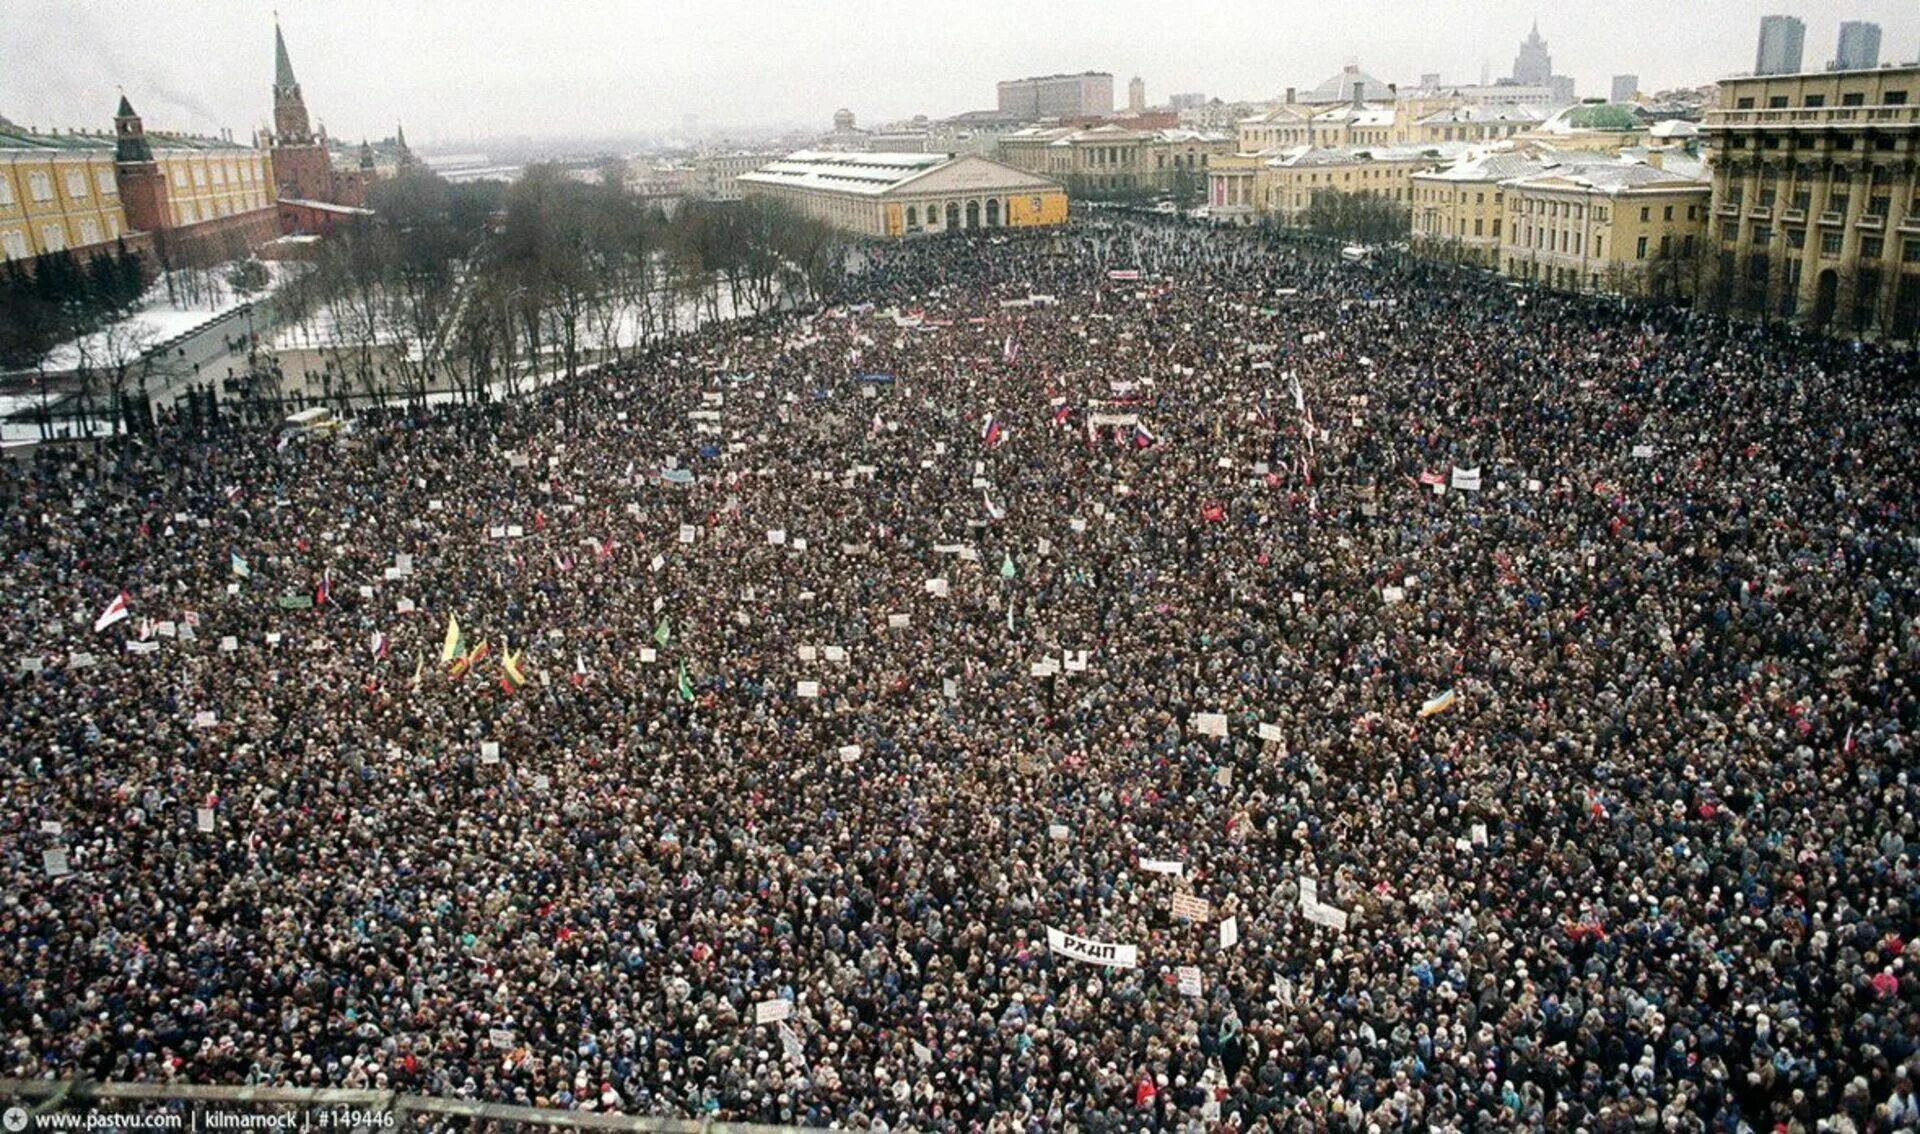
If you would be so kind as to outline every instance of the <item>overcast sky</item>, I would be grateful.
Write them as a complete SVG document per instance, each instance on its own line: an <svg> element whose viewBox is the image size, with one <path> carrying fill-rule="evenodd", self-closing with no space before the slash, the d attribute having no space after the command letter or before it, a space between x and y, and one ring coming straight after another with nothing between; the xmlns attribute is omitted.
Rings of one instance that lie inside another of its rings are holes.
<svg viewBox="0 0 1920 1134"><path fill-rule="evenodd" d="M1759 17L1781 10L1807 21L1806 66L1819 68L1831 55L1841 18L1874 20L1884 28L1882 60L1920 57L1920 4L1912 0L1579 0L1370 0L1351 3L1227 0L1180 4L1156 0L923 0L884 4L853 0L207 0L5 0L0 26L0 115L41 127L108 127L120 84L152 127L246 132L269 120L275 6L310 110L337 137L383 136L401 119L413 144L440 145L492 136L612 136L675 129L692 113L702 128L795 123L826 128L835 107L852 108L862 124L992 107L997 79L1064 71L1111 70L1122 106L1129 77L1143 76L1151 103L1183 90L1248 100L1315 84L1353 60L1384 81L1410 83L1429 70L1461 83L1508 74L1519 42L1537 17L1559 73L1574 75L1582 96L1605 95L1610 74L1637 72L1645 89L1699 84L1752 67Z"/></svg>

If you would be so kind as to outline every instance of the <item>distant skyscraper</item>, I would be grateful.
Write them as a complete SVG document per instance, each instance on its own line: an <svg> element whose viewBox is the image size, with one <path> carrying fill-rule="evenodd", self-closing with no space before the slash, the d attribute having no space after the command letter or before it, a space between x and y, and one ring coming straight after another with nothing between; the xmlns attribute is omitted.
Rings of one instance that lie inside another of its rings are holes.
<svg viewBox="0 0 1920 1134"><path fill-rule="evenodd" d="M1131 112L1137 114L1143 112L1146 108L1145 86L1142 77L1136 76L1129 82L1128 93L1128 105Z"/></svg>
<svg viewBox="0 0 1920 1134"><path fill-rule="evenodd" d="M1523 85L1546 85L1552 76L1552 63L1547 44L1540 36L1536 19L1527 40L1522 42L1514 63L1512 78L1515 83Z"/></svg>
<svg viewBox="0 0 1920 1134"><path fill-rule="evenodd" d="M1840 25L1836 56L1830 70L1856 70L1871 69L1878 66L1881 42L1881 29L1878 24L1864 21L1844 21Z"/></svg>
<svg viewBox="0 0 1920 1134"><path fill-rule="evenodd" d="M1629 102L1639 88L1639 80L1637 75L1631 74L1620 74L1612 77L1610 95L1610 101L1616 103Z"/></svg>
<svg viewBox="0 0 1920 1134"><path fill-rule="evenodd" d="M1758 75L1791 74L1801 72L1804 41L1804 23L1796 17L1780 15L1770 15L1762 18L1754 73Z"/></svg>

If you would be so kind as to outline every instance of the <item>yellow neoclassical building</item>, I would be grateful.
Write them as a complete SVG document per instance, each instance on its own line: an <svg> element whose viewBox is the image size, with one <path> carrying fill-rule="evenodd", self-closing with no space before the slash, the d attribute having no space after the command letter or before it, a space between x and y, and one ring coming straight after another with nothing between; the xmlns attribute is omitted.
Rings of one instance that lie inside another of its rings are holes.
<svg viewBox="0 0 1920 1134"><path fill-rule="evenodd" d="M1064 224L1069 212L1064 187L1051 179L975 155L818 151L801 151L768 163L737 178L743 195L770 197L845 231L879 238L965 230L1037 227Z"/></svg>
<svg viewBox="0 0 1920 1134"><path fill-rule="evenodd" d="M1528 150L1472 151L1445 168L1412 173L1411 242L1416 254L1491 268L1499 267L1505 215L1503 182L1544 172L1555 165L1555 159Z"/></svg>
<svg viewBox="0 0 1920 1134"><path fill-rule="evenodd" d="M115 241L128 229L119 195L113 147L96 145L89 136L0 131L0 260L26 260L45 252L80 248Z"/></svg>
<svg viewBox="0 0 1920 1134"><path fill-rule="evenodd" d="M110 244L129 234L191 229L246 214L269 217L274 201L271 167L266 152L221 138L144 131L124 97L114 132L46 132L0 129L0 260L29 259L42 253Z"/></svg>
<svg viewBox="0 0 1920 1134"><path fill-rule="evenodd" d="M1376 196L1404 205L1412 205L1412 174L1438 167L1465 148L1457 145L1432 147L1363 147L1337 148L1299 147L1277 154L1236 154L1217 158L1208 171L1208 213L1211 218L1243 224L1258 218L1286 226L1301 225L1315 194L1327 191Z"/></svg>
<svg viewBox="0 0 1920 1134"><path fill-rule="evenodd" d="M1548 170L1502 182L1503 231L1499 267L1510 277L1564 290L1657 297L1678 297L1692 294L1705 241L1710 185L1696 177L1641 162L1615 161Z"/></svg>
<svg viewBox="0 0 1920 1134"><path fill-rule="evenodd" d="M1712 249L1705 299L1708 306L1848 332L1915 340L1920 330L1920 67L1903 67L1730 79L1719 84L1719 105L1709 110L1702 128L1712 153Z"/></svg>

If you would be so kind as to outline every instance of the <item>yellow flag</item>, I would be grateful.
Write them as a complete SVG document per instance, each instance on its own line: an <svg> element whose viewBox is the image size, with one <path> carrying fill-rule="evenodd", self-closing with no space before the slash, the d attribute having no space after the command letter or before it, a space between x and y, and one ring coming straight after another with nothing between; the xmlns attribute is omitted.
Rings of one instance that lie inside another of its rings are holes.
<svg viewBox="0 0 1920 1134"><path fill-rule="evenodd" d="M450 614L442 651L441 663L446 664L451 662L460 654L461 634L457 619L454 615Z"/></svg>

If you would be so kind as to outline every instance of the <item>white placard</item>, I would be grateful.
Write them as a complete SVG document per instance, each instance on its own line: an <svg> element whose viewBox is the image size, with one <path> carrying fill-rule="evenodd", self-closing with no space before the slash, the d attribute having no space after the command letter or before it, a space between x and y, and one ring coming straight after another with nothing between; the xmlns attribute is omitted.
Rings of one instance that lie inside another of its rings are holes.
<svg viewBox="0 0 1920 1134"><path fill-rule="evenodd" d="M26 673L41 673L44 666L44 660L37 656L19 658L19 671Z"/></svg>
<svg viewBox="0 0 1920 1134"><path fill-rule="evenodd" d="M443 501L439 499L430 499L428 503L428 509L431 511L441 511L444 507Z"/></svg>
<svg viewBox="0 0 1920 1134"><path fill-rule="evenodd" d="M1237 944L1239 939L1237 916L1224 919L1219 926L1219 946L1222 950L1231 948Z"/></svg>
<svg viewBox="0 0 1920 1134"><path fill-rule="evenodd" d="M767 534L767 542L772 545L784 545L787 539L787 535L784 529L768 529Z"/></svg>
<svg viewBox="0 0 1920 1134"><path fill-rule="evenodd" d="M680 524L678 531L678 542L682 544L693 544L697 536L697 528L691 524Z"/></svg>
<svg viewBox="0 0 1920 1134"><path fill-rule="evenodd" d="M1488 845L1489 841L1488 826L1483 823L1473 823L1470 828L1470 841L1472 845L1484 847Z"/></svg>
<svg viewBox="0 0 1920 1134"><path fill-rule="evenodd" d="M65 668L72 670L91 668L97 663L96 657L93 653L77 652L68 656Z"/></svg>
<svg viewBox="0 0 1920 1134"><path fill-rule="evenodd" d="M174 638L178 637L178 626L176 622L170 620L158 622L155 626L155 633L161 637Z"/></svg>
<svg viewBox="0 0 1920 1134"><path fill-rule="evenodd" d="M401 598L396 601L396 614L409 614L414 613L417 609L415 602L409 598Z"/></svg>
<svg viewBox="0 0 1920 1134"><path fill-rule="evenodd" d="M1078 533L1084 533L1087 527L1087 523L1085 519L1080 517L1074 517L1070 519L1070 526L1072 530Z"/></svg>
<svg viewBox="0 0 1920 1134"><path fill-rule="evenodd" d="M657 650L653 647L642 647L640 651L640 660L644 663L652 663L657 661L658 657Z"/></svg>
<svg viewBox="0 0 1920 1134"><path fill-rule="evenodd" d="M1089 667L1089 650L1064 650L1063 655L1063 661L1064 669L1068 672L1085 672Z"/></svg>
<svg viewBox="0 0 1920 1134"><path fill-rule="evenodd" d="M157 652L160 647L160 642L153 640L144 641L130 640L126 642L127 652L135 654L147 654Z"/></svg>
<svg viewBox="0 0 1920 1134"><path fill-rule="evenodd" d="M541 773L533 776L533 785L534 789L543 792L549 790L551 786L551 781L549 775Z"/></svg>
<svg viewBox="0 0 1920 1134"><path fill-rule="evenodd" d="M511 1030L502 1028L491 1028L488 1033L489 1045L497 1050L512 1050L516 1044L514 1034Z"/></svg>
<svg viewBox="0 0 1920 1134"><path fill-rule="evenodd" d="M958 684L953 678L943 678L942 685L942 695L949 699L956 699L958 695Z"/></svg>
<svg viewBox="0 0 1920 1134"><path fill-rule="evenodd" d="M824 646L822 652L825 661L839 663L846 663L848 655L844 647L833 645Z"/></svg>
<svg viewBox="0 0 1920 1134"><path fill-rule="evenodd" d="M925 581L924 588L927 593L935 597L949 597L949 586L947 578L937 577Z"/></svg>
<svg viewBox="0 0 1920 1134"><path fill-rule="evenodd" d="M372 585L360 585L357 589L359 597L363 599L372 599L375 595L375 591Z"/></svg>
<svg viewBox="0 0 1920 1134"><path fill-rule="evenodd" d="M858 760L862 752L861 746L855 744L841 746L838 750L838 755L844 760L850 762Z"/></svg>
<svg viewBox="0 0 1920 1134"><path fill-rule="evenodd" d="M201 729L214 727L218 724L216 712L209 710L202 710L195 713L192 722L193 727Z"/></svg>
<svg viewBox="0 0 1920 1134"><path fill-rule="evenodd" d="M1184 965L1176 967L1177 987L1180 995L1192 998L1202 997L1202 978L1200 969L1196 966Z"/></svg>
<svg viewBox="0 0 1920 1134"><path fill-rule="evenodd" d="M1481 490L1481 472L1479 467L1465 468L1454 466L1451 470L1449 485L1454 489L1460 491L1472 491L1476 492Z"/></svg>
<svg viewBox="0 0 1920 1134"><path fill-rule="evenodd" d="M1318 903L1317 879L1309 876L1304 876L1299 879L1299 888L1298 905L1302 910Z"/></svg>
<svg viewBox="0 0 1920 1134"><path fill-rule="evenodd" d="M797 648L798 660L804 662L812 662L817 660L818 654L817 647L810 645L802 645Z"/></svg>
<svg viewBox="0 0 1920 1134"><path fill-rule="evenodd" d="M1142 858L1139 863L1139 869L1146 872L1174 875L1181 875L1184 871L1183 861Z"/></svg>
<svg viewBox="0 0 1920 1134"><path fill-rule="evenodd" d="M818 682L802 680L796 683L796 696L803 698L814 699L820 697L820 686Z"/></svg>
<svg viewBox="0 0 1920 1134"><path fill-rule="evenodd" d="M755 1024L776 1023L791 1018L793 1011L793 1003L784 997L757 1002L755 1006Z"/></svg>
<svg viewBox="0 0 1920 1134"><path fill-rule="evenodd" d="M1190 723L1199 734L1225 738L1228 732L1228 722L1226 714L1213 712L1195 712Z"/></svg>
<svg viewBox="0 0 1920 1134"><path fill-rule="evenodd" d="M219 645L219 649L224 652L233 652L237 650L238 646L237 637L233 636L223 636L220 640Z"/></svg>
<svg viewBox="0 0 1920 1134"><path fill-rule="evenodd" d="M1280 726L1262 721L1257 728L1258 737L1263 741L1279 742L1284 740L1284 734Z"/></svg>
<svg viewBox="0 0 1920 1134"><path fill-rule="evenodd" d="M64 834L64 826L60 821L44 820L40 822L39 830L43 834L57 836Z"/></svg>
<svg viewBox="0 0 1920 1134"><path fill-rule="evenodd" d="M665 560L662 555L656 554L652 559L650 563L650 570L657 573L665 566Z"/></svg>
<svg viewBox="0 0 1920 1134"><path fill-rule="evenodd" d="M506 534L508 538L522 538L524 535L524 526L515 524L517 525L508 525L506 529Z"/></svg>
<svg viewBox="0 0 1920 1134"><path fill-rule="evenodd" d="M887 620L887 624L889 628L907 628L910 624L910 615L906 613L893 613L888 615Z"/></svg>
<svg viewBox="0 0 1920 1134"><path fill-rule="evenodd" d="M500 749L497 741L483 741L480 746L480 757L482 762L488 764L497 764L500 760Z"/></svg>
<svg viewBox="0 0 1920 1134"><path fill-rule="evenodd" d="M1342 932L1348 927L1348 912L1333 907L1316 903L1316 904L1303 910L1303 916L1310 922Z"/></svg>
<svg viewBox="0 0 1920 1134"><path fill-rule="evenodd" d="M1070 935L1051 927L1047 927L1048 944L1051 952L1080 962L1118 968L1137 968L1137 947L1132 944L1102 942Z"/></svg>
<svg viewBox="0 0 1920 1134"><path fill-rule="evenodd" d="M1070 836L1069 828L1065 824L1051 823L1048 827L1048 838L1052 841L1066 841Z"/></svg>
<svg viewBox="0 0 1920 1134"><path fill-rule="evenodd" d="M196 825L198 832L209 833L215 830L215 813L213 808L207 807L198 807L196 811Z"/></svg>
<svg viewBox="0 0 1920 1134"><path fill-rule="evenodd" d="M1637 459L1650 459L1655 455L1655 450L1652 445L1643 443L1634 445L1630 454Z"/></svg>
<svg viewBox="0 0 1920 1134"><path fill-rule="evenodd" d="M401 579L403 576L398 567L388 567L383 570L383 581L395 581Z"/></svg>
<svg viewBox="0 0 1920 1134"><path fill-rule="evenodd" d="M502 539L506 538L507 532L507 528L503 525L491 525L488 530L488 536L492 539Z"/></svg>
<svg viewBox="0 0 1920 1134"><path fill-rule="evenodd" d="M1389 585L1382 589L1382 597L1386 605L1395 605L1405 601L1405 591L1402 587Z"/></svg>
<svg viewBox="0 0 1920 1134"><path fill-rule="evenodd" d="M1197 922L1203 922L1211 919L1211 905L1208 900L1188 894L1174 894L1171 900L1171 914L1177 918L1183 918Z"/></svg>
<svg viewBox="0 0 1920 1134"><path fill-rule="evenodd" d="M56 847L43 850L43 869L48 878L58 878L71 874L66 848Z"/></svg>

